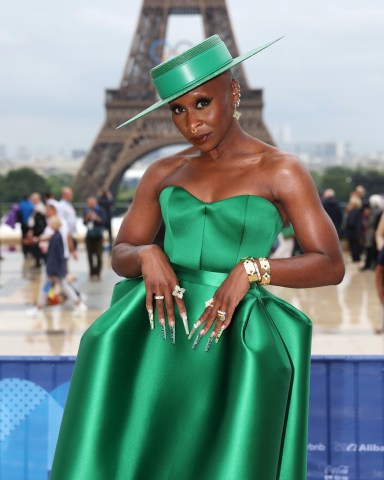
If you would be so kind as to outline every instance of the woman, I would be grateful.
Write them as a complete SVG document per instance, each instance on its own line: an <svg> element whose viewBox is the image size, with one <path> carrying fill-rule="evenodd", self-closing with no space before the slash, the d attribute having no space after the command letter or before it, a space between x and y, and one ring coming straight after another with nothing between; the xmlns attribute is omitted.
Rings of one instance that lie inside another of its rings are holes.
<svg viewBox="0 0 384 480"><path fill-rule="evenodd" d="M356 195L352 195L350 199L347 207L345 224L344 231L345 238L348 240L351 257L354 263L359 263L361 259L361 255L363 240L363 212L361 199Z"/></svg>
<svg viewBox="0 0 384 480"><path fill-rule="evenodd" d="M311 324L305 315L269 293L261 285L271 283L288 287L312 287L340 282L345 271L335 229L322 208L315 188L309 175L296 159L246 134L237 123L240 87L229 71L231 67L260 50L233 59L217 35L150 71L162 100L130 121L168 102L173 122L191 146L183 151L154 163L148 168L139 185L132 205L124 219L113 249L112 264L118 274L126 278L115 289L111 308L95 322L83 336L59 439L52 479L208 479L227 480L268 479L302 480L306 479L306 443ZM279 231L291 221L304 252L300 257L267 261L267 257ZM166 228L164 250L152 243L163 220Z"/></svg>

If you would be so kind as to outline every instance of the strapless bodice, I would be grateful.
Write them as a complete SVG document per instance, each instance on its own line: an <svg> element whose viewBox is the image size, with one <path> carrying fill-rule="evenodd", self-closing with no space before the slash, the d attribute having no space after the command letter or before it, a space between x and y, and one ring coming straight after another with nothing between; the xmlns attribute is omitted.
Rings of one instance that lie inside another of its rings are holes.
<svg viewBox="0 0 384 480"><path fill-rule="evenodd" d="M282 218L275 205L263 197L251 195L240 195L213 202L203 202L180 186L168 186L160 193L160 202L166 230L164 246L166 252L172 262L193 269L227 272L244 256L267 257L282 226Z"/></svg>

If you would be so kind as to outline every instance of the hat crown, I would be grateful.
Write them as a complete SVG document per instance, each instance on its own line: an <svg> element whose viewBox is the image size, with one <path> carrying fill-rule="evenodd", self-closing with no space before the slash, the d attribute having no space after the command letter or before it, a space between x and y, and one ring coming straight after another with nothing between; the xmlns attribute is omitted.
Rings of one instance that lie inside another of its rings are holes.
<svg viewBox="0 0 384 480"><path fill-rule="evenodd" d="M189 61L195 57L211 49L217 45L223 43L219 35L216 34L206 39L199 44L189 49L154 67L150 71L153 80L156 80L160 76L177 67Z"/></svg>

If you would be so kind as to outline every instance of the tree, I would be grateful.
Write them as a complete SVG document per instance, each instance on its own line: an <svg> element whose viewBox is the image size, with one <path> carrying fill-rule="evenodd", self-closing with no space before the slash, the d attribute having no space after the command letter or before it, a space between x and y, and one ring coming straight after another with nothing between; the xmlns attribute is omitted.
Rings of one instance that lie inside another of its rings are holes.
<svg viewBox="0 0 384 480"><path fill-rule="evenodd" d="M327 188L331 188L335 190L337 196L340 201L348 201L350 193L354 188L355 186L353 183L353 177L355 170L349 168L341 167L332 167L325 170L323 174L322 179L321 185L323 190Z"/></svg>
<svg viewBox="0 0 384 480"><path fill-rule="evenodd" d="M47 178L47 182L49 186L48 189L54 198L60 198L61 196L62 187L69 186L73 177L72 175L65 173L55 175L51 175Z"/></svg>
<svg viewBox="0 0 384 480"><path fill-rule="evenodd" d="M7 202L11 203L20 201L24 196L29 195L34 192L38 192L42 194L49 191L49 186L45 178L34 171L33 169L27 167L9 171L7 175L3 178L2 187L0 191L1 199L2 202Z"/></svg>

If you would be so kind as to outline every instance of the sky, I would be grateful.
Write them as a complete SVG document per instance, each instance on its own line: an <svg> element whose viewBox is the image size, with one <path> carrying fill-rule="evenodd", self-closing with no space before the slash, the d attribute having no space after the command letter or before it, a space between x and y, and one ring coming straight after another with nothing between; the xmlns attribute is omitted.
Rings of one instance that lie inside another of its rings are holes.
<svg viewBox="0 0 384 480"><path fill-rule="evenodd" d="M350 143L354 153L366 153L384 150L384 0L289 0L252 1L242 0L226 0L239 52L243 53L282 35L285 39L243 63L249 85L253 88L262 88L264 97L264 121L273 135L284 129L292 141L309 142L341 141ZM75 149L89 149L102 125L105 114L104 93L107 88L118 88L129 52L142 4L141 0L65 0L14 0L0 5L0 144L5 146L10 156L22 145L39 154L65 152ZM171 44L182 42L193 44L203 39L201 17L185 17L171 16L168 30L168 39Z"/></svg>

